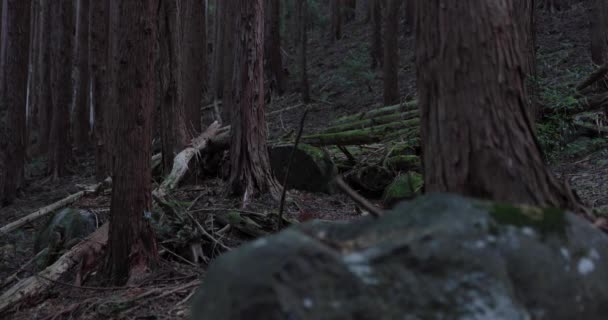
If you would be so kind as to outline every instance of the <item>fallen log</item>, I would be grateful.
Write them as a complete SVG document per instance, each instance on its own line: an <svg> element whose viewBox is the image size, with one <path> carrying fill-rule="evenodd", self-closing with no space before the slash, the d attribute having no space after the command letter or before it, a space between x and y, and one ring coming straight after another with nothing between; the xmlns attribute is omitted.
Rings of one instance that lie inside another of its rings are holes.
<svg viewBox="0 0 608 320"><path fill-rule="evenodd" d="M580 91L584 89L598 81L602 78L608 73L608 64L603 64L602 66L593 72L582 82L578 85L577 86L575 90Z"/></svg>
<svg viewBox="0 0 608 320"><path fill-rule="evenodd" d="M419 113L418 110L410 110L412 111L400 112L368 119L359 120L348 123L340 124L330 127L322 132L325 133L332 133L344 131L360 129L392 123L402 121L411 121L412 124L419 125L419 118L417 118Z"/></svg>
<svg viewBox="0 0 608 320"><path fill-rule="evenodd" d="M416 110L418 106L418 102L415 100L403 104L388 106L380 108L362 112L352 115L346 116L336 119L333 123L336 125L350 123L355 121L359 121L365 119L375 118L380 116L389 115L395 113L399 113L414 110Z"/></svg>
<svg viewBox="0 0 608 320"><path fill-rule="evenodd" d="M192 141L191 146L183 150L175 156L172 169L169 175L164 180L158 188L153 191L154 196L163 199L168 191L175 189L180 181L183 179L188 169L188 165L194 156L198 154L207 147L211 138L215 137L220 129L220 124L216 121L209 126L203 133Z"/></svg>
<svg viewBox="0 0 608 320"><path fill-rule="evenodd" d="M395 138L402 138L407 140L415 138L419 135L419 127L407 127L412 124L405 122L396 122L390 124L373 127L357 130L353 130L334 133L327 133L308 135L302 137L302 143L318 146L339 145L337 146L362 145L376 143Z"/></svg>
<svg viewBox="0 0 608 320"><path fill-rule="evenodd" d="M0 235L8 233L26 224L36 220L49 214L59 209L61 209L77 201L87 194L94 194L98 192L101 187L111 181L109 177L106 181L88 187L84 190L71 195L56 202L50 205L44 207L22 218L8 224L0 228Z"/></svg>
<svg viewBox="0 0 608 320"><path fill-rule="evenodd" d="M49 288L66 272L89 255L93 254L97 254L102 251L108 240L108 224L106 223L88 237L62 256L54 263L39 273L22 280L2 294L0 297L0 314L6 311L9 307L13 306L23 300L43 293Z"/></svg>

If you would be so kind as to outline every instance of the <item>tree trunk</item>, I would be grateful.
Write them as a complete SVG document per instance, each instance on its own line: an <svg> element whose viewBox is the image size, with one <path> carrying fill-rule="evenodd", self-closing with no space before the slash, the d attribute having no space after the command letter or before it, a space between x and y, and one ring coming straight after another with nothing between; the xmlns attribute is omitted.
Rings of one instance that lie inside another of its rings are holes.
<svg viewBox="0 0 608 320"><path fill-rule="evenodd" d="M3 126L6 130L5 134L0 133L0 139L8 139L1 143L0 156L2 164L0 164L0 183L0 202L12 202L22 184L26 144L26 107L29 54L31 1L22 0L3 0L2 31L1 30L2 59L0 63L4 79L0 104L0 117L6 109L5 123Z"/></svg>
<svg viewBox="0 0 608 320"><path fill-rule="evenodd" d="M214 85L216 98L226 98L226 95L232 95L231 81L234 55L234 43L235 39L234 30L236 11L234 0L230 1L218 1L217 13L216 34L214 54ZM230 104L224 103L222 109L222 119L231 119L231 115Z"/></svg>
<svg viewBox="0 0 608 320"><path fill-rule="evenodd" d="M299 45L298 60L300 75L300 88L302 99L305 103L310 103L310 88L308 80L307 67L307 24L308 10L306 0L296 0L296 13L298 21L298 39Z"/></svg>
<svg viewBox="0 0 608 320"><path fill-rule="evenodd" d="M266 78L269 79L270 85L270 92L276 91L280 96L285 92L285 84L281 51L281 36L280 25L281 21L280 17L281 9L281 0L265 0L265 13L266 11L265 20L265 66Z"/></svg>
<svg viewBox="0 0 608 320"><path fill-rule="evenodd" d="M106 89L109 84L108 78L108 66L109 8L109 2L105 1L93 0L90 5L89 12L89 63L91 78L91 99L93 107L94 117L94 124L93 129L95 141L95 169L97 181L102 181L109 176L111 171L109 165L111 161L108 150L111 139L108 136L106 130L106 115L108 112L107 95L109 91Z"/></svg>
<svg viewBox="0 0 608 320"><path fill-rule="evenodd" d="M372 27L370 52L371 60L371 68L374 69L379 66L383 66L382 31L382 0L369 0L372 1Z"/></svg>
<svg viewBox="0 0 608 320"><path fill-rule="evenodd" d="M608 62L608 3L604 0L593 0L593 1L589 8L590 20L591 57L593 62L598 65L602 65L603 63Z"/></svg>
<svg viewBox="0 0 608 320"><path fill-rule="evenodd" d="M37 58L40 53L39 36L40 10L40 1L38 0L31 1L30 18L30 33L28 71L27 104L26 111L27 111L26 120L26 152L31 152L30 146L33 138L38 130L38 113L36 100L37 96L36 94L38 85L37 80Z"/></svg>
<svg viewBox="0 0 608 320"><path fill-rule="evenodd" d="M90 148L90 107L88 98L90 90L88 58L89 52L88 38L89 34L89 24L88 20L89 10L89 0L80 0L77 2L76 41L75 59L76 71L75 93L74 104L72 108L74 116L73 121L73 134L74 146L78 152L83 152Z"/></svg>
<svg viewBox="0 0 608 320"><path fill-rule="evenodd" d="M234 93L231 98L232 118L230 159L231 165L230 184L235 193L244 195L244 203L257 192L265 192L270 191L275 198L279 196L279 185L272 175L268 153L263 91L264 25L264 12L263 0L240 0L233 3L237 5L236 28L238 35L235 45L234 56L233 82Z"/></svg>
<svg viewBox="0 0 608 320"><path fill-rule="evenodd" d="M201 110L203 103L204 92L206 88L206 77L207 71L206 60L207 52L205 22L205 6L204 1L198 0L180 0L179 15L180 17L178 21L181 25L181 43L182 47L181 52L182 56L180 60L181 77L180 82L182 89L182 104L184 107L186 124L189 134L189 140L197 136L201 133Z"/></svg>
<svg viewBox="0 0 608 320"><path fill-rule="evenodd" d="M67 170L67 163L71 158L70 125L70 116L69 109L72 93L71 82L73 33L74 25L73 2L69 0L58 0L50 4L51 30L50 60L52 116L48 157L48 173L55 179L65 175Z"/></svg>
<svg viewBox="0 0 608 320"><path fill-rule="evenodd" d="M400 99L399 92L399 50L398 39L399 34L398 30L399 20L399 8L402 0L388 0L386 7L386 16L384 20L384 63L383 67L384 73L384 105L388 106L398 103Z"/></svg>
<svg viewBox="0 0 608 320"><path fill-rule="evenodd" d="M112 30L118 31L112 46L116 81L116 107L115 112L118 120L115 131L115 160L106 269L113 283L121 285L130 280L136 279L148 270L158 259L157 246L153 231L146 217L150 215L151 207L151 127L155 93L155 49L157 26L157 14L158 4L157 0L137 1L110 0L110 13Z"/></svg>
<svg viewBox="0 0 608 320"><path fill-rule="evenodd" d="M342 22L342 0L330 0L330 16L331 24L330 37L330 41L333 42L342 38L342 32L341 28Z"/></svg>
<svg viewBox="0 0 608 320"><path fill-rule="evenodd" d="M505 202L564 208L578 211L582 208L580 202L568 187L557 180L545 165L528 114L523 70L525 62L521 44L510 10L514 0L507 0L500 4L485 0L451 1L429 0L416 2L417 17L416 22L418 83L421 114L421 134L426 192L452 192L469 196Z"/></svg>
<svg viewBox="0 0 608 320"><path fill-rule="evenodd" d="M356 0L344 0L344 5L345 3L344 10L345 8L344 13L345 22L350 22L356 20L357 2Z"/></svg>
<svg viewBox="0 0 608 320"><path fill-rule="evenodd" d="M540 108L538 104L537 93L538 89L536 83L536 51L535 47L536 43L535 38L535 0L513 0L513 16L518 27L519 27L520 37L522 41L524 58L524 72L526 76L526 87L529 106L529 114L532 120L542 117Z"/></svg>
<svg viewBox="0 0 608 320"><path fill-rule="evenodd" d="M38 44L40 53L37 57L36 66L38 80L36 81L39 85L35 93L37 97L35 101L37 104L39 129L37 134L36 145L36 153L41 154L48 154L52 115L50 66L50 41L51 29L50 4L49 0L40 0L40 19Z"/></svg>
<svg viewBox="0 0 608 320"><path fill-rule="evenodd" d="M177 0L161 0L161 15L159 22L161 56L160 61L161 67L160 72L162 93L161 116L161 132L163 163L163 172L167 173L171 170L173 163L173 159L189 142L192 137L188 129L186 109L183 103L183 89L181 78L183 52L184 48L181 37L178 4Z"/></svg>

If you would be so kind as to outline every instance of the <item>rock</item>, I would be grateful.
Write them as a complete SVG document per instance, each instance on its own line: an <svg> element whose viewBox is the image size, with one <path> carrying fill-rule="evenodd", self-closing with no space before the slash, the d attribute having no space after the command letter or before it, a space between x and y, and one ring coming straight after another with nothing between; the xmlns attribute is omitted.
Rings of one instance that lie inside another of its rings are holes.
<svg viewBox="0 0 608 320"><path fill-rule="evenodd" d="M511 206L473 200L454 195L432 194L402 204L379 219L365 218L351 223L315 221L292 227L280 233L242 246L218 258L210 267L193 301L192 319L265 319L509 319L588 320L605 319L608 311L608 237L579 217L561 210Z"/></svg>
<svg viewBox="0 0 608 320"><path fill-rule="evenodd" d="M337 172L335 165L328 153L321 149L305 144L299 144L294 156L288 180L288 187L295 189L316 192L323 192L332 193L334 188L332 183L331 183ZM270 160L273 171L279 182L283 183L286 172L287 165L293 149L293 145L282 145L270 148Z"/></svg>
<svg viewBox="0 0 608 320"><path fill-rule="evenodd" d="M387 207L391 207L400 201L413 198L421 193L423 184L424 183L422 175L415 172L410 172L408 173L397 176L393 181L384 191L383 198L383 202Z"/></svg>
<svg viewBox="0 0 608 320"><path fill-rule="evenodd" d="M38 257L36 263L39 268L43 268L53 263L60 253L64 250L68 249L93 232L96 228L96 219L93 213L85 210L80 210L72 208L66 208L53 215L37 234L34 245L34 252L37 253L44 250L47 250Z"/></svg>

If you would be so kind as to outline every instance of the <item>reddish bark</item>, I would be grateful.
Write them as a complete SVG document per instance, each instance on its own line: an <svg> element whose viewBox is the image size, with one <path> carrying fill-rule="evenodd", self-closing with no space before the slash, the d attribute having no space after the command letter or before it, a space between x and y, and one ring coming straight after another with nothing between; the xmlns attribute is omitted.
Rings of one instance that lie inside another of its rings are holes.
<svg viewBox="0 0 608 320"><path fill-rule="evenodd" d="M198 136L201 131L201 110L203 102L203 95L206 85L206 58L207 54L206 50L205 9L204 1L198 0L180 0L179 17L179 22L181 25L181 43L182 47L181 52L182 56L180 60L181 75L180 84L183 94L181 103L185 109L185 115L186 125L191 138Z"/></svg>
<svg viewBox="0 0 608 320"><path fill-rule="evenodd" d="M48 171L54 180L66 174L68 162L71 158L70 125L70 117L69 109L72 93L71 82L71 71L73 47L73 31L74 27L73 14L73 2L69 0L57 0L50 4L51 30L50 62L52 115L48 157Z"/></svg>
<svg viewBox="0 0 608 320"><path fill-rule="evenodd" d="M417 2L416 46L425 186L426 192L453 192L469 196L505 202L557 207L577 210L581 210L581 204L569 188L557 180L545 165L527 112L528 104L525 96L524 55L511 12L513 0L506 0L504 5L483 0L455 1L428 0Z"/></svg>
<svg viewBox="0 0 608 320"><path fill-rule="evenodd" d="M154 265L158 258L157 247L153 231L146 216L150 214L151 206L151 127L155 93L155 47L157 32L157 14L158 4L157 0L137 1L110 0L111 30L118 32L113 40L111 55L115 61L111 64L115 75L116 107L115 111L117 121L114 133L115 143L114 150L115 164L114 168L109 236L106 270L114 284L122 285L129 279L136 279Z"/></svg>
<svg viewBox="0 0 608 320"><path fill-rule="evenodd" d="M0 121L5 118L5 131L0 134L0 139L5 140L0 142L0 179L0 203L13 201L23 181L23 171L25 158L26 140L26 108L28 68L29 58L30 24L31 2L24 0L3 0L3 7L1 39L2 49L0 65L3 75L0 106L4 110L0 110Z"/></svg>
<svg viewBox="0 0 608 320"><path fill-rule="evenodd" d="M264 10L263 0L241 0L235 1L237 5L236 28L238 35L234 50L235 54L235 63L233 71L233 84L234 92L229 101L232 107L232 119L230 159L231 163L230 184L235 193L244 194L245 202L257 192L265 192L269 191L277 198L279 194L279 185L272 175L267 148L264 103L263 65L264 53L263 47L264 29Z"/></svg>

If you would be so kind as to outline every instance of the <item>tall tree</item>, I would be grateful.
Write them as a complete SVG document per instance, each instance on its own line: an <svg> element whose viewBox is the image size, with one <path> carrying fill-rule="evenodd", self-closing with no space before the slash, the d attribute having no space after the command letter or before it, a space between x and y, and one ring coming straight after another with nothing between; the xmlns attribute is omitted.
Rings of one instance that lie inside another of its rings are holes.
<svg viewBox="0 0 608 320"><path fill-rule="evenodd" d="M48 157L48 171L54 180L66 174L68 162L71 158L70 125L70 115L69 108L72 95L71 78L73 45L74 13L73 2L69 0L57 0L50 4L51 29L50 54L51 93L52 115Z"/></svg>
<svg viewBox="0 0 608 320"><path fill-rule="evenodd" d="M50 41L51 33L50 0L38 0L40 3L39 9L40 13L39 34L37 41L37 45L39 48L39 53L36 59L35 78L36 76L37 90L33 93L37 96L33 101L38 105L34 108L38 111L38 123L39 127L37 133L35 153L48 154L52 116L52 106L50 68Z"/></svg>
<svg viewBox="0 0 608 320"><path fill-rule="evenodd" d="M235 193L244 194L244 203L257 192L265 192L269 191L277 198L279 194L279 185L272 174L267 149L263 86L264 77L263 73L264 47L264 7L263 0L239 0L232 2L236 7L236 38L234 51L233 86L233 93L230 100L232 115L230 158L231 165L230 184Z"/></svg>
<svg viewBox="0 0 608 320"><path fill-rule="evenodd" d="M507 202L575 209L580 209L580 203L569 188L556 179L544 163L527 110L523 69L524 63L522 48L510 9L514 6L512 0L498 2L479 0L454 1L428 0L417 2L416 47L425 186L427 192L452 192L470 196Z"/></svg>
<svg viewBox="0 0 608 320"><path fill-rule="evenodd" d="M535 0L513 0L513 17L520 33L518 38L522 40L523 53L524 55L524 72L526 76L526 85L527 95L529 102L529 113L532 120L540 116L540 110L537 99L536 72L536 47L535 18Z"/></svg>
<svg viewBox="0 0 608 320"><path fill-rule="evenodd" d="M89 14L89 59L88 59L91 78L91 100L93 107L94 121L93 130L95 143L96 179L100 182L110 175L110 168L109 145L111 140L106 129L106 120L108 111L107 96L108 92L107 87L109 85L108 76L108 58L109 16L109 1L104 1L95 0L90 3Z"/></svg>
<svg viewBox="0 0 608 320"><path fill-rule="evenodd" d="M399 102L399 79L398 75L399 69L399 53L398 38L399 34L398 30L399 22L399 8L402 1L400 0L388 0L386 7L386 12L384 22L384 62L383 66L384 96L384 105L391 105Z"/></svg>
<svg viewBox="0 0 608 320"><path fill-rule="evenodd" d="M4 114L6 132L0 134L0 139L7 139L1 142L0 157L0 193L0 203L14 201L18 188L22 185L25 156L27 80L28 76L31 1L21 0L3 0L2 25L0 41L2 48L1 59L0 63L3 81L2 82L0 108L0 122L4 110L8 111Z"/></svg>
<svg viewBox="0 0 608 320"><path fill-rule="evenodd" d="M308 40L307 35L307 19L308 15L307 0L296 0L296 13L298 21L298 41L299 45L298 54L298 61L300 76L300 88L302 99L305 103L310 103L310 86L308 81L307 66L307 44Z"/></svg>
<svg viewBox="0 0 608 320"><path fill-rule="evenodd" d="M111 64L115 71L116 103L115 111L118 120L114 131L116 144L114 150L115 161L113 181L109 236L106 270L115 284L123 284L129 279L136 279L148 270L158 258L157 247L153 231L147 218L151 209L151 127L155 93L155 50L157 27L156 23L158 0L135 1L111 0L110 4L111 30L117 34L111 41L116 41L111 45L112 51L111 56L116 60Z"/></svg>
<svg viewBox="0 0 608 320"><path fill-rule="evenodd" d="M330 35L330 41L333 42L342 38L342 2L345 0L330 0L330 18L331 24Z"/></svg>
<svg viewBox="0 0 608 320"><path fill-rule="evenodd" d="M231 80L233 67L234 51L236 12L235 0L231 1L218 1L218 5L216 9L216 27L213 63L213 86L216 98L226 98L226 95L232 95ZM231 115L230 104L224 101L222 112L222 119L231 119Z"/></svg>
<svg viewBox="0 0 608 320"><path fill-rule="evenodd" d="M593 63L600 65L607 62L608 62L608 3L604 0L592 0L590 7L589 5L590 23L591 55Z"/></svg>
<svg viewBox="0 0 608 320"><path fill-rule="evenodd" d="M383 65L382 26L382 0L371 0L372 22L371 43L370 50L371 64L371 68L374 69L379 66Z"/></svg>
<svg viewBox="0 0 608 320"><path fill-rule="evenodd" d="M265 47L265 66L266 78L269 79L271 91L276 92L280 95L284 93L285 87L284 74L282 62L281 47L281 33L280 29L281 5L281 0L265 0L265 39L264 43Z"/></svg>
<svg viewBox="0 0 608 320"><path fill-rule="evenodd" d="M205 5L204 1L198 0L180 0L180 6L179 11L180 15L182 46L181 52L182 56L181 61L180 84L183 93L181 104L184 106L188 130L196 136L201 132L201 110L206 83L207 66L206 68L207 45L205 25Z"/></svg>
<svg viewBox="0 0 608 320"><path fill-rule="evenodd" d="M78 0L76 6L76 31L75 56L75 96L73 100L73 131L73 135L74 145L77 151L83 152L90 147L90 107L88 98L90 90L89 83L90 78L88 61L89 53L89 24L88 20L89 12L89 0Z"/></svg>

